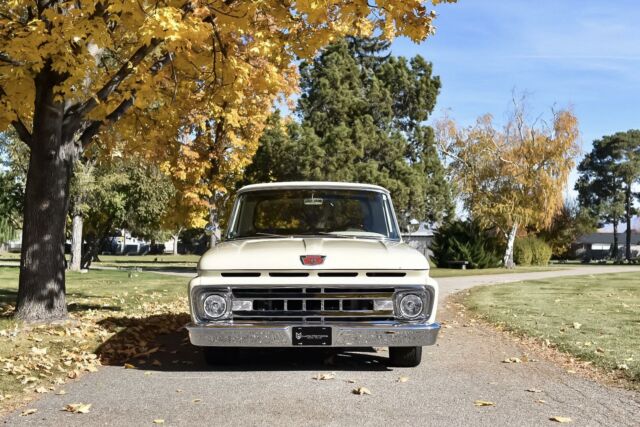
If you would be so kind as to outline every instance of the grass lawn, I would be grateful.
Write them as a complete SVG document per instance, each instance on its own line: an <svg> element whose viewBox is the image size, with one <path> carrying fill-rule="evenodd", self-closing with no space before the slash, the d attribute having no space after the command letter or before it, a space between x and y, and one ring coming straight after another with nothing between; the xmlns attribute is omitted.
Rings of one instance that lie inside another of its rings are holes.
<svg viewBox="0 0 640 427"><path fill-rule="evenodd" d="M195 268L200 257L199 255L134 255L130 256L116 255L99 255L100 262L95 262L94 265L101 266L124 267L122 268L137 267L153 269L158 268Z"/></svg>
<svg viewBox="0 0 640 427"><path fill-rule="evenodd" d="M491 322L504 326L508 329L555 344L559 350L569 353L582 360L591 362L596 366L618 371L640 387L640 276L637 272L568 277L473 288L465 299L465 305Z"/></svg>
<svg viewBox="0 0 640 427"><path fill-rule="evenodd" d="M512 269L498 268L476 269L465 269L467 270L448 268L442 268L432 267L429 274L432 278L468 276L477 275L506 274L534 272L538 272L554 270L561 270L567 268L560 265L552 265L545 267L517 267Z"/></svg>
<svg viewBox="0 0 640 427"><path fill-rule="evenodd" d="M18 284L18 267L0 267L0 385L0 408L6 409L27 401L37 394L58 392L66 380L75 378L87 371L94 371L99 364L122 364L131 360L142 363L161 349L151 347L159 334L174 332L187 323L187 279L148 273L131 273L124 271L92 271L85 274L67 272L67 299L69 310L69 321L54 325L29 325L12 319Z"/></svg>
<svg viewBox="0 0 640 427"><path fill-rule="evenodd" d="M20 259L20 253L8 252L1 252L0 255L0 261L19 261Z"/></svg>

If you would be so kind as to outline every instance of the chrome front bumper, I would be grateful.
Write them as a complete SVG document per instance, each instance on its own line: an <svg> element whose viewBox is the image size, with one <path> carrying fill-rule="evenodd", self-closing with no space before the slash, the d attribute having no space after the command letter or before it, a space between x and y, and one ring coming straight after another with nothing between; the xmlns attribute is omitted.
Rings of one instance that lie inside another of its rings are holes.
<svg viewBox="0 0 640 427"><path fill-rule="evenodd" d="M320 326L332 328L332 340L331 347L345 347L394 346L401 347L434 345L441 326L437 323L414 324L390 322L379 322L367 324L345 323L328 323L317 325L302 324L288 325L268 323L229 323L191 324L187 325L191 343L197 346L242 347L294 347L292 337L292 328L298 326Z"/></svg>

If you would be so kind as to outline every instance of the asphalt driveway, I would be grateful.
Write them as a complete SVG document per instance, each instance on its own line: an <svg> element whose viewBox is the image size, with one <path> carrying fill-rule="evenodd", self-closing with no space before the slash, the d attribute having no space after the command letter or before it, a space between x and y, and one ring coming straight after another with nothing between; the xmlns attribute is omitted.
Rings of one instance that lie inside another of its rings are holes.
<svg viewBox="0 0 640 427"><path fill-rule="evenodd" d="M10 414L2 421L7 425L153 425L153 420L164 420L164 425L490 425L552 425L551 416L571 417L574 425L638 425L640 418L640 395L634 392L610 388L582 378L549 362L541 361L513 364L501 363L505 358L520 357L525 350L516 343L491 329L460 321L460 313L444 309L441 318L450 326L444 329L436 346L426 348L420 368L388 368L385 364L386 350L365 349L357 352L307 352L299 349L245 352L235 365L223 368L210 368L203 363L200 352L189 344L185 331L163 337L157 363L141 365L136 369L125 369L121 366L108 366L61 387L67 392L63 395L48 394L25 408L37 408L37 413L21 417L22 408ZM640 271L633 267L581 267L560 271L440 279L443 298L455 291L483 284L570 275L623 271ZM92 403L89 414L76 414L60 411L67 403ZM313 379L319 373L335 373L335 378L324 380ZM371 395L356 395L351 392L358 387L367 387ZM493 402L492 406L475 406L477 400Z"/></svg>

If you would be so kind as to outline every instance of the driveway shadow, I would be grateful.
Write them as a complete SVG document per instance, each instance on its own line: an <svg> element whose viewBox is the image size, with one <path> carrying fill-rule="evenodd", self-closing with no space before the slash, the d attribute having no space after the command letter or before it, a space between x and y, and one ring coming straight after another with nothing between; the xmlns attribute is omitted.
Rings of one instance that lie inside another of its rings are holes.
<svg viewBox="0 0 640 427"><path fill-rule="evenodd" d="M190 317L186 314L164 314L141 318L127 318L109 317L99 323L108 329L118 331L98 348L96 352L104 365L123 366L128 363L139 369L150 371L186 372L197 371L388 371L387 358L382 356L372 348L343 349L335 348L320 349L316 348L244 348L239 352L237 360L232 364L213 366L205 364L201 348L191 345L184 325L189 322Z"/></svg>

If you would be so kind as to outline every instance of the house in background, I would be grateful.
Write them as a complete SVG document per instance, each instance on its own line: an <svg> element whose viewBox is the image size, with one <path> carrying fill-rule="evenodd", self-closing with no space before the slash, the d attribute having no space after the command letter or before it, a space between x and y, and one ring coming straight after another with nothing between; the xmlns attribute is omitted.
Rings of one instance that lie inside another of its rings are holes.
<svg viewBox="0 0 640 427"><path fill-rule="evenodd" d="M581 236L572 246L572 251L576 259L591 260L601 260L611 257L612 249L614 242L614 234L611 232L604 232L600 231ZM640 251L640 232L632 230L631 237L631 250L633 258L639 257ZM619 256L624 256L626 243L626 232L617 233L618 245L618 252Z"/></svg>
<svg viewBox="0 0 640 427"><path fill-rule="evenodd" d="M429 224L425 222L422 222L417 225L417 230L410 232L403 232L402 235L403 240L410 246L418 250L429 259L432 255L430 247L434 234ZM414 229L415 225L411 228Z"/></svg>
<svg viewBox="0 0 640 427"><path fill-rule="evenodd" d="M15 229L12 233L11 239L6 241L0 241L0 252L5 251L16 253L21 252L22 234L22 229Z"/></svg>

